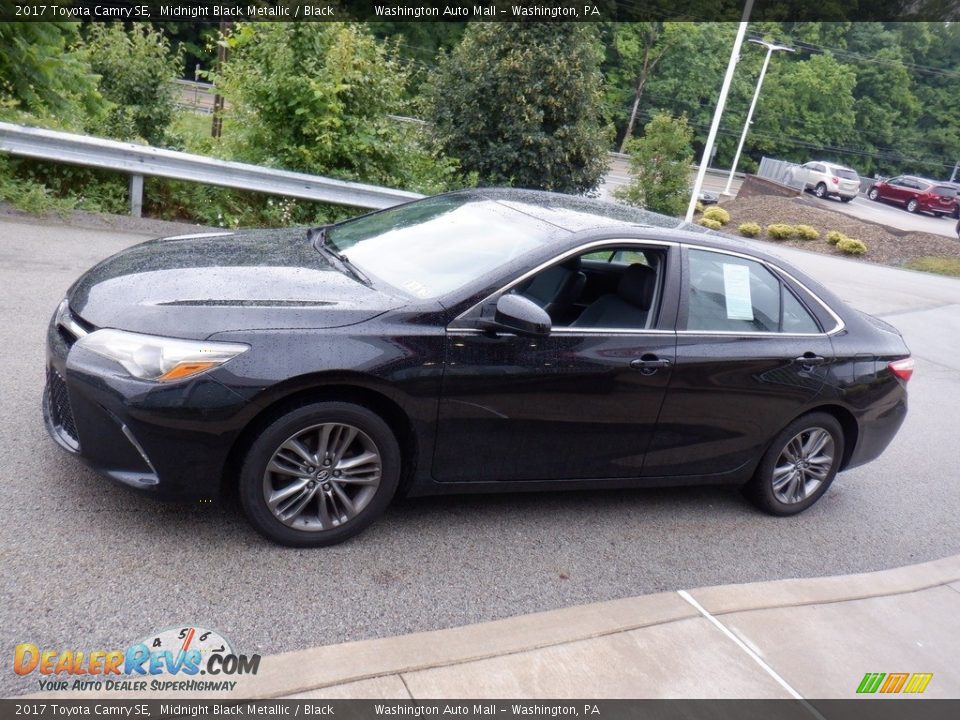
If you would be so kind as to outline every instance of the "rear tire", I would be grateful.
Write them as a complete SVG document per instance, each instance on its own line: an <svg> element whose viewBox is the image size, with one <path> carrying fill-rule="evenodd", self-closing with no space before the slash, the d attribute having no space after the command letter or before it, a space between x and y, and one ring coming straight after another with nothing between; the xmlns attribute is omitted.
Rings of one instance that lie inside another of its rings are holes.
<svg viewBox="0 0 960 720"><path fill-rule="evenodd" d="M252 443L242 466L239 483L239 497L246 516L257 531L274 542L291 547L321 547L339 543L359 533L383 513L395 494L400 479L401 455L397 440L387 424L377 415L363 406L345 402L317 402L294 409L268 424Z"/></svg>
<svg viewBox="0 0 960 720"><path fill-rule="evenodd" d="M840 424L831 414L814 412L801 417L791 423L774 438L762 459L752 479L745 487L746 494L757 507L772 515L787 516L798 514L813 505L827 490L837 474L844 453L844 436Z"/></svg>
<svg viewBox="0 0 960 720"><path fill-rule="evenodd" d="M848 203L854 199L854 197L852 196L841 196L841 202L846 203Z"/></svg>
<svg viewBox="0 0 960 720"><path fill-rule="evenodd" d="M877 188L873 187L869 190L867 197L873 201L878 201L879 197L879 192Z"/></svg>
<svg viewBox="0 0 960 720"><path fill-rule="evenodd" d="M819 198L824 199L827 195L827 189L825 184L821 182L817 184L814 190L814 194Z"/></svg>

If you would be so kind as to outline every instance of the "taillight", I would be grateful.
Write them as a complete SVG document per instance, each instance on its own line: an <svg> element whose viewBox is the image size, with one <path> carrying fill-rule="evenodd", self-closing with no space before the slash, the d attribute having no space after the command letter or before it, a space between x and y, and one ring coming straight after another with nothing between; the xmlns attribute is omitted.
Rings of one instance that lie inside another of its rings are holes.
<svg viewBox="0 0 960 720"><path fill-rule="evenodd" d="M833 184L838 184L839 182L839 178L834 176L835 177L831 177L831 180Z"/></svg>
<svg viewBox="0 0 960 720"><path fill-rule="evenodd" d="M888 367L895 376L906 383L912 376L914 369L914 360L911 356L906 358L888 363Z"/></svg>

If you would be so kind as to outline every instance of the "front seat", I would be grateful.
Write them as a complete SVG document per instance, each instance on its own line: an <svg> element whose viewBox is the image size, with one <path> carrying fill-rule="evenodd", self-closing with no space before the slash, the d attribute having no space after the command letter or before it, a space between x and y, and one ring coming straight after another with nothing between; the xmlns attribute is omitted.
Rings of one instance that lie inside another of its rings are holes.
<svg viewBox="0 0 960 720"><path fill-rule="evenodd" d="M586 282L586 275L580 271L580 258L576 257L545 270L535 276L522 292L523 295L538 304L550 315L551 319L556 320L559 315L573 304L582 292Z"/></svg>
<svg viewBox="0 0 960 720"><path fill-rule="evenodd" d="M626 268L620 279L616 293L603 295L586 308L577 320L572 323L572 327L618 328L628 328L641 329L645 327L648 314L652 305L656 282L656 271L647 265L633 264Z"/></svg>

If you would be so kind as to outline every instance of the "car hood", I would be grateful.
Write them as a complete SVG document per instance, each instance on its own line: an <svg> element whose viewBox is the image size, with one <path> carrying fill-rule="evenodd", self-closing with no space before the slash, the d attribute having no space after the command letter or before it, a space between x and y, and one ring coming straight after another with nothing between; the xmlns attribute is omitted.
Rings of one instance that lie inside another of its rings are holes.
<svg viewBox="0 0 960 720"><path fill-rule="evenodd" d="M162 238L131 247L99 263L77 280L67 295L72 313L94 326L187 338L205 338L216 332L256 329L325 328L339 327L362 322L403 304L402 298L368 286L338 269L310 244L303 229L287 229Z"/></svg>

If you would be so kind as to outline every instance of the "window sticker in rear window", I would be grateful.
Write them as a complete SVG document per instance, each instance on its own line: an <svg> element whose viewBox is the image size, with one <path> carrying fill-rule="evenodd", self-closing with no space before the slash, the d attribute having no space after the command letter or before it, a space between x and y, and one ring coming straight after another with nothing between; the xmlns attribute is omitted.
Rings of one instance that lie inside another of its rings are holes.
<svg viewBox="0 0 960 720"><path fill-rule="evenodd" d="M723 263L724 290L727 318L733 320L746 320L750 321L754 319L751 296L750 275L750 268L744 265L728 263Z"/></svg>

